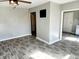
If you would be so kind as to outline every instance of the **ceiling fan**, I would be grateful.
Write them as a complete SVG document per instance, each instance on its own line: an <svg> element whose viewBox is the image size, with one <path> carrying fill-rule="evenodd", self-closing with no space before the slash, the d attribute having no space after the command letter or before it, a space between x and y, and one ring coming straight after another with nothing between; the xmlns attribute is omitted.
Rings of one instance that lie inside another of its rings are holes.
<svg viewBox="0 0 79 59"><path fill-rule="evenodd" d="M10 1L9 2L9 4L14 4L19 5L18 2L27 3L27 4L31 4L33 2L21 0L0 0L0 2Z"/></svg>

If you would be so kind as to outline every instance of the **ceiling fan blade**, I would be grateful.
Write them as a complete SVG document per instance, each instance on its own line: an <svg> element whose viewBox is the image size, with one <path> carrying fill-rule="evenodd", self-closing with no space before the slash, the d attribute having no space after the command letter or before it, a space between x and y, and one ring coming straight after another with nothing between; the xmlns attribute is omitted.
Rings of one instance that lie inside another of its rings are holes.
<svg viewBox="0 0 79 59"><path fill-rule="evenodd" d="M27 3L31 4L33 2L25 1L18 1L23 3Z"/></svg>
<svg viewBox="0 0 79 59"><path fill-rule="evenodd" d="M0 2L3 2L8 1L10 0L0 0Z"/></svg>

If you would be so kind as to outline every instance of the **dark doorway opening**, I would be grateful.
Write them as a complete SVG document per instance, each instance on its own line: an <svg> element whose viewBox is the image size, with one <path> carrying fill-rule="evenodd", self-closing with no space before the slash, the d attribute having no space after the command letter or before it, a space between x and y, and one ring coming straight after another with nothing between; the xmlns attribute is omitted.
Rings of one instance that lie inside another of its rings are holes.
<svg viewBox="0 0 79 59"><path fill-rule="evenodd" d="M33 36L36 36L36 12L32 12L31 15L31 32Z"/></svg>

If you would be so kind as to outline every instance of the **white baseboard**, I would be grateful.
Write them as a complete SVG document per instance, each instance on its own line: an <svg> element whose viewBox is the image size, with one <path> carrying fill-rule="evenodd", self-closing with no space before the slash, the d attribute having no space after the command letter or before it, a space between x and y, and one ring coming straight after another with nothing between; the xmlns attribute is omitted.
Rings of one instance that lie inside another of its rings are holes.
<svg viewBox="0 0 79 59"><path fill-rule="evenodd" d="M60 39L54 41L49 43L49 45L51 45L61 40L58 40Z"/></svg>
<svg viewBox="0 0 79 59"><path fill-rule="evenodd" d="M3 39L0 40L0 41L4 41L13 39L22 37L27 36L32 34L25 34L23 35L22 35L14 37Z"/></svg>
<svg viewBox="0 0 79 59"><path fill-rule="evenodd" d="M38 37L35 38L49 45L51 45L59 41L61 40L54 41L52 42L48 42Z"/></svg>
<svg viewBox="0 0 79 59"><path fill-rule="evenodd" d="M49 42L46 41L38 37L35 38L37 39L49 45L50 45Z"/></svg>
<svg viewBox="0 0 79 59"><path fill-rule="evenodd" d="M0 40L0 41L4 41L13 39L22 37L30 35L33 35L31 34L26 34L22 35L14 37L3 39ZM51 42L48 42L38 37L35 38L49 45L53 44L54 43L58 41Z"/></svg>

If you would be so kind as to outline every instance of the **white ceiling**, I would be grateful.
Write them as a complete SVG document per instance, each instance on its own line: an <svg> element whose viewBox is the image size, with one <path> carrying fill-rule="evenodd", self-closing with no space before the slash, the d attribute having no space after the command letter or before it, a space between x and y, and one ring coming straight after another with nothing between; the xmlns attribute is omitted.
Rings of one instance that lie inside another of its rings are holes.
<svg viewBox="0 0 79 59"><path fill-rule="evenodd" d="M77 0L49 0L60 4L62 4L71 2L75 1L79 1Z"/></svg>
<svg viewBox="0 0 79 59"><path fill-rule="evenodd" d="M78 1L76 0L27 0L32 2L32 4L18 3L20 4L19 7L25 7L29 8L34 7L36 6L47 2L50 1L57 3L62 4L74 1ZM0 6L1 5L9 6L9 3L7 2L0 2Z"/></svg>

